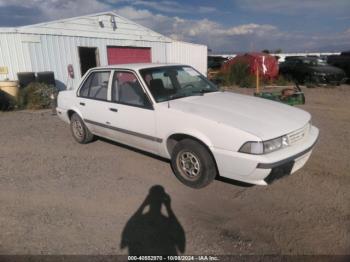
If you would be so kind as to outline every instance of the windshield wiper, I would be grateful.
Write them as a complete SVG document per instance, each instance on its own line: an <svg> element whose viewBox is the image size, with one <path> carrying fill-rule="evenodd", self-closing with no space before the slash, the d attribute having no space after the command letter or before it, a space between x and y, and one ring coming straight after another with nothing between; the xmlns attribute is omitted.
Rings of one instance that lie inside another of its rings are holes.
<svg viewBox="0 0 350 262"><path fill-rule="evenodd" d="M174 94L172 95L171 95L167 98L170 98L167 100L172 100L181 98L189 96L186 94Z"/></svg>
<svg viewBox="0 0 350 262"><path fill-rule="evenodd" d="M168 97L170 101L171 100L187 97L192 96L202 96L203 94L202 92L194 91L193 90L190 94L186 93L188 94L175 94L171 95Z"/></svg>
<svg viewBox="0 0 350 262"><path fill-rule="evenodd" d="M193 91L191 92L193 93L197 93L201 95L205 94L206 93L215 92L219 90L202 89L201 90Z"/></svg>

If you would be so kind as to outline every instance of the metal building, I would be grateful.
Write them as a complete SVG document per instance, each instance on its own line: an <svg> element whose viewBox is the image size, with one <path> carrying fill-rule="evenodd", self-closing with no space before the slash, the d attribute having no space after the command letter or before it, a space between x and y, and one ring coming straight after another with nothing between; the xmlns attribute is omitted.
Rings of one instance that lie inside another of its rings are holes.
<svg viewBox="0 0 350 262"><path fill-rule="evenodd" d="M170 63L182 63L191 65L203 74L207 72L207 46L175 41L118 15L113 12L101 13L31 25L12 28L0 28L0 67L8 70L8 76L0 75L0 81L6 77L16 81L18 72L32 72L53 71L59 87L69 87L76 85L88 68L96 66L120 63L139 62ZM73 79L69 75L74 75Z"/></svg>

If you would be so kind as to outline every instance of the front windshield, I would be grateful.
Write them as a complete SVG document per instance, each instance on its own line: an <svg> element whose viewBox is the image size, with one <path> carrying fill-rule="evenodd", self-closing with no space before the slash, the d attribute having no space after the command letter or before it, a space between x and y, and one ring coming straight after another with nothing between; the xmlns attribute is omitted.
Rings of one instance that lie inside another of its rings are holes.
<svg viewBox="0 0 350 262"><path fill-rule="evenodd" d="M198 95L202 95L205 93L218 91L217 87L203 76L191 67L187 66L169 66L165 67L161 67L151 68L140 70L141 75L146 83L156 102L162 102L170 100L189 96Z"/></svg>
<svg viewBox="0 0 350 262"><path fill-rule="evenodd" d="M317 59L317 65L320 66L326 66L327 65L326 61L325 61L322 59Z"/></svg>
<svg viewBox="0 0 350 262"><path fill-rule="evenodd" d="M309 58L307 59L303 59L303 63L307 65L314 66L325 66L328 64L325 61L319 58Z"/></svg>

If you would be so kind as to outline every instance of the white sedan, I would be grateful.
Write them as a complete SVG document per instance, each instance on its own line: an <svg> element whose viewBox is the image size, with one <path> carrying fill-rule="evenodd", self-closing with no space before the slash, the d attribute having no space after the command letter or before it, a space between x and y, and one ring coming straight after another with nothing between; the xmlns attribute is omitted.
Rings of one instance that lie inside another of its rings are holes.
<svg viewBox="0 0 350 262"><path fill-rule="evenodd" d="M311 117L309 113L297 108L260 98L221 91L193 68L185 65L153 64L130 64L89 69L77 89L59 92L57 112L60 118L70 124L73 137L80 143L88 143L96 136L104 137L160 156L171 160L172 169L179 180L186 185L195 188L205 187L218 176L264 186L281 177L293 173L302 167L307 161L317 140L319 132L317 128L311 125Z"/></svg>

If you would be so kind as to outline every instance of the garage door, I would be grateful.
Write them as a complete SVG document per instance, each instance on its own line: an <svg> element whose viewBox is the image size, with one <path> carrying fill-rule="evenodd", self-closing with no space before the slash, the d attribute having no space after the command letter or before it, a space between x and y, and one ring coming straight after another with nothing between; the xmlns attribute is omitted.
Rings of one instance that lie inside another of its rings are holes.
<svg viewBox="0 0 350 262"><path fill-rule="evenodd" d="M137 63L147 63L151 62L151 48L145 48L123 47L109 47L107 48L108 60L108 64L111 65L116 64Z"/></svg>

